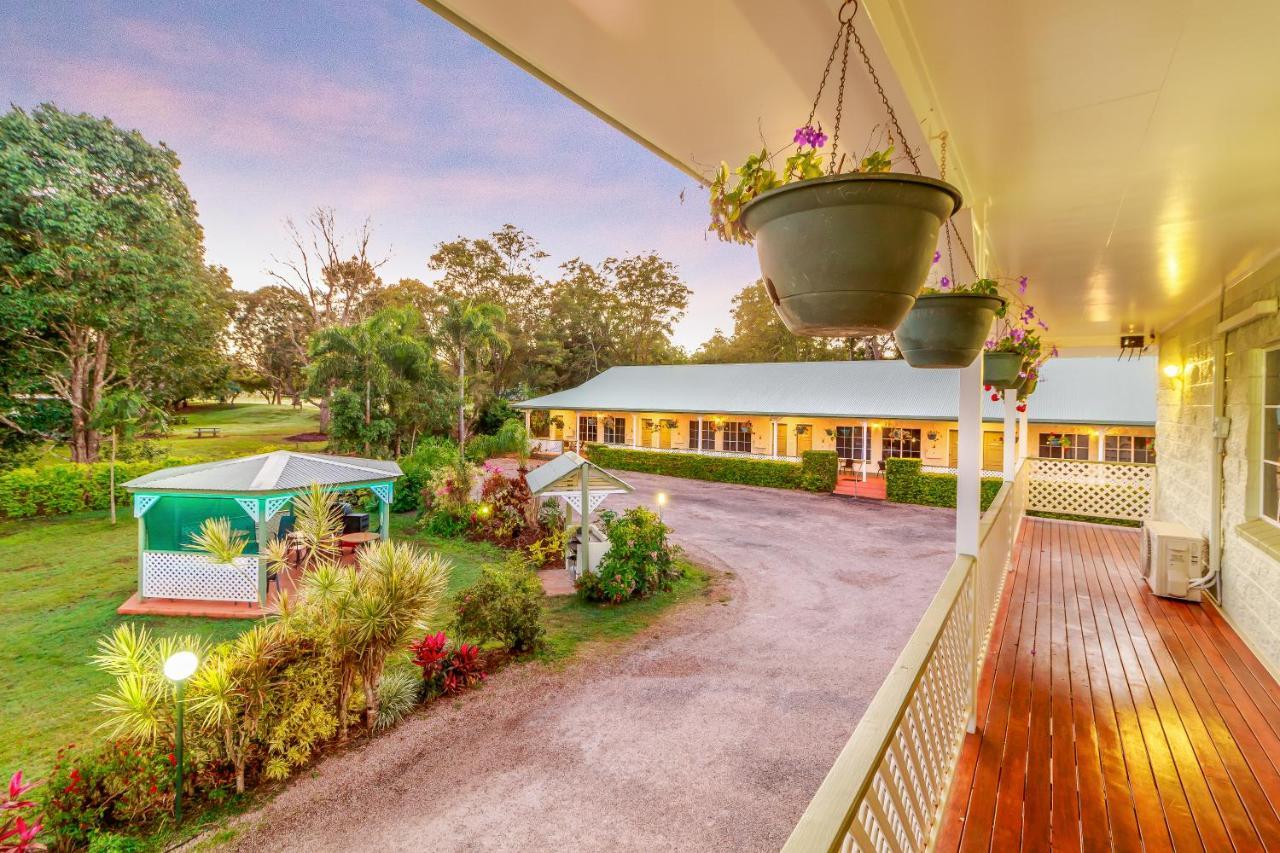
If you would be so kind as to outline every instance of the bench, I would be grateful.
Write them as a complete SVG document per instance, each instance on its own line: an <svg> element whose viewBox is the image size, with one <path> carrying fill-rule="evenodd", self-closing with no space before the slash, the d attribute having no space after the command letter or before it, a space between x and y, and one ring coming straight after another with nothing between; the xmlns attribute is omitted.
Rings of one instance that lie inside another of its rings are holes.
<svg viewBox="0 0 1280 853"><path fill-rule="evenodd" d="M218 437L220 434L220 428L214 427L210 427L206 428L195 428L195 435L197 438L210 437Z"/></svg>

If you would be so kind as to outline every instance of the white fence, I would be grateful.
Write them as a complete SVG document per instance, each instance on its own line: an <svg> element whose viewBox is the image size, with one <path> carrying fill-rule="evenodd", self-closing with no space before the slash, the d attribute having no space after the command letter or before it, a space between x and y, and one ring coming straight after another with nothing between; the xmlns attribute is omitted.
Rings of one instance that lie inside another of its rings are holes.
<svg viewBox="0 0 1280 853"><path fill-rule="evenodd" d="M558 455L564 452L565 443L563 440L546 438L539 438L529 437L528 442L529 450L534 453L540 453L552 455Z"/></svg>
<svg viewBox="0 0 1280 853"><path fill-rule="evenodd" d="M1154 464L1030 458L1029 484L1026 509L1035 511L1136 521L1149 520L1153 511L1156 469Z"/></svg>
<svg viewBox="0 0 1280 853"><path fill-rule="evenodd" d="M787 842L784 851L913 851L927 849L934 842L938 816L949 792L959 750L975 707L978 675L988 650L988 639L1019 530L1030 470L1024 463L1012 484L1007 482L982 518L978 559L961 555L954 561L933 601Z"/></svg>
<svg viewBox="0 0 1280 853"><path fill-rule="evenodd" d="M623 450L634 450L661 453L701 455L730 458L744 458L767 461L801 462L801 457L797 456L763 454L743 451L731 451L682 447L660 448L642 445L620 444L597 442L592 443Z"/></svg>
<svg viewBox="0 0 1280 853"><path fill-rule="evenodd" d="M143 555L141 595L145 598L162 598L219 601L254 602L259 601L259 563L257 556L240 556L231 566L213 563L208 556L200 553L161 551L145 551Z"/></svg>

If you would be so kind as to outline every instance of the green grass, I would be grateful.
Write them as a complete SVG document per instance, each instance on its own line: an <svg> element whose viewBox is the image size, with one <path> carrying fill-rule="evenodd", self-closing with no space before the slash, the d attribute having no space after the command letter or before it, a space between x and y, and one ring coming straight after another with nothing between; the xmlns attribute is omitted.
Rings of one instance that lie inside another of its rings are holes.
<svg viewBox="0 0 1280 853"><path fill-rule="evenodd" d="M0 605L0 718L0 779L22 768L31 779L45 775L59 746L91 738L99 716L92 707L93 695L109 687L110 678L89 663L99 638L127 619L163 635L194 633L215 642L230 639L254 624L249 620L117 616L115 609L136 590L136 527L127 513L113 528L102 511L61 516L0 522L0 580L6 593ZM707 589L709 578L702 570L686 565L686 575L672 591L625 605L593 605L573 596L547 599L547 642L538 657L545 661L564 660L585 643L613 641L629 637L653 623L670 606L697 597ZM451 595L475 582L484 563L502 561L503 550L488 544L432 537L415 531L413 514L393 516L392 536L408 539L442 554L454 564L449 590ZM435 621L446 628L453 604L446 602Z"/></svg>
<svg viewBox="0 0 1280 853"><path fill-rule="evenodd" d="M238 403L234 404L198 404L181 411L178 415L187 419L186 423L174 425L170 434L153 440L158 444L169 447L173 456L180 458L201 456L215 458L223 458L254 454L269 446L276 446L303 451L322 451L326 442L285 442L287 436L318 431L319 409L308 405L296 410L288 405L271 405L263 403ZM218 437L194 438L194 430L198 427L218 427L222 431Z"/></svg>

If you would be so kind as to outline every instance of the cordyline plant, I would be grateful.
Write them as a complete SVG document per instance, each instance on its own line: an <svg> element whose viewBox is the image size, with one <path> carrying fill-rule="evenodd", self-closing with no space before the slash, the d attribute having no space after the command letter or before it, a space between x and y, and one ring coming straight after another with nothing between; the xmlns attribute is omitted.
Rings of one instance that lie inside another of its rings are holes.
<svg viewBox="0 0 1280 853"><path fill-rule="evenodd" d="M792 144L796 149L785 161L780 176L774 165L774 158L792 146L771 153L766 147L748 157L743 165L731 171L728 163L722 163L712 180L709 188L711 223L708 229L725 242L752 243L752 237L740 220L742 209L751 201L765 192L790 183L821 178L826 175L848 172L877 173L890 171L892 164L893 146L867 152L861 159L855 158L847 164L844 156L835 164L825 163L825 156L817 152L829 139L819 126L806 125L795 130Z"/></svg>
<svg viewBox="0 0 1280 853"><path fill-rule="evenodd" d="M192 536L188 547L201 552L208 556L212 562L221 565L231 565L243 554L247 546L248 540L246 535L233 529L228 518L205 518L198 532Z"/></svg>
<svg viewBox="0 0 1280 853"><path fill-rule="evenodd" d="M173 734L173 685L163 674L163 663L177 651L191 651L202 661L206 658L206 644L196 636L154 637L146 627L136 627L131 623L122 623L110 634L98 640L98 653L92 658L93 664L116 678L113 687L95 697L94 706L103 713L103 719L98 728L106 730L109 736L148 746L171 741Z"/></svg>
<svg viewBox="0 0 1280 853"><path fill-rule="evenodd" d="M18 771L10 779L5 797L0 803L0 850L21 853L36 849L35 840L43 826L33 814L37 807L35 802L24 798L27 793L35 787L37 783L24 783L22 771Z"/></svg>
<svg viewBox="0 0 1280 853"><path fill-rule="evenodd" d="M299 606L288 616L289 622L322 643L337 669L339 678L337 704L340 737L346 739L349 725L347 708L358 677L364 692L366 724L372 729L378 717L378 685L389 654L406 646L408 639L423 630L444 597L451 565L437 554L427 554L410 545L381 540L358 551L354 566L327 560L319 563L303 577Z"/></svg>

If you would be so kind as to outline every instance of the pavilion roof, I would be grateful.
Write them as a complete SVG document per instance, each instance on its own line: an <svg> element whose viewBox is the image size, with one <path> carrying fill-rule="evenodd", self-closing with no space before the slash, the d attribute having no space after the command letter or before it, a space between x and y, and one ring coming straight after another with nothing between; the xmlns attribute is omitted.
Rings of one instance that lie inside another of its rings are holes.
<svg viewBox="0 0 1280 853"><path fill-rule="evenodd" d="M244 494L277 492L304 489L315 483L325 486L335 486L395 479L403 473L395 461L287 451L282 450L257 455L164 469L132 479L123 485L130 490L213 492Z"/></svg>

